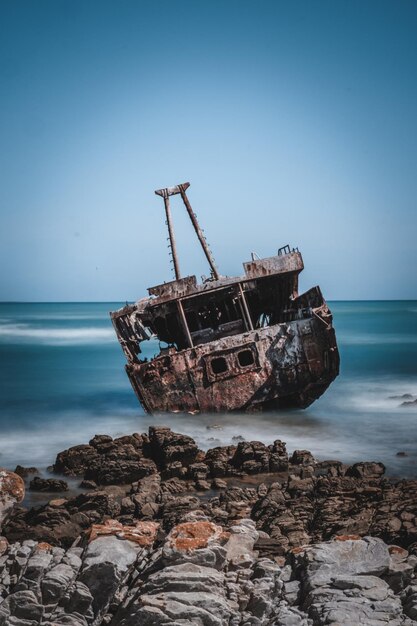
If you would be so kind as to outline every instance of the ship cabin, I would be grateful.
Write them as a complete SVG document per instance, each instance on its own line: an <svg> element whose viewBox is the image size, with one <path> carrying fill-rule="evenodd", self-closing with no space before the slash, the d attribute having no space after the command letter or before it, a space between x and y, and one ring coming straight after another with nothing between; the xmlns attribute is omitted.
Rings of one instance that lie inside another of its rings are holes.
<svg viewBox="0 0 417 626"><path fill-rule="evenodd" d="M111 314L113 323L123 349L129 361L140 362L140 342L155 337L165 345L160 352L178 351L231 336L311 315L311 307L320 307L323 301L319 288L315 288L298 298L298 275L303 268L302 256L298 250L285 246L279 249L276 256L260 259L253 253L251 261L243 264L245 274L240 277L220 277L216 280L210 279L198 284L195 276L188 276L147 289L150 296Z"/></svg>

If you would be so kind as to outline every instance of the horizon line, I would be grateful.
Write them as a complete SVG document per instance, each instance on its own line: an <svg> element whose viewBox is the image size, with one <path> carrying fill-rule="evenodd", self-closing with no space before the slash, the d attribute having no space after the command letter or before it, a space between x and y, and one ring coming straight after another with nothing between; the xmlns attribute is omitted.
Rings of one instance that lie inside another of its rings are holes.
<svg viewBox="0 0 417 626"><path fill-rule="evenodd" d="M129 303L133 304L137 302L137 300L132 301L126 300L119 300L114 300L41 300L37 301L13 300L0 300L0 305L5 304L98 304ZM325 299L328 302L417 302L417 298L380 298L372 299L368 298L366 299L348 298L344 299L334 298Z"/></svg>

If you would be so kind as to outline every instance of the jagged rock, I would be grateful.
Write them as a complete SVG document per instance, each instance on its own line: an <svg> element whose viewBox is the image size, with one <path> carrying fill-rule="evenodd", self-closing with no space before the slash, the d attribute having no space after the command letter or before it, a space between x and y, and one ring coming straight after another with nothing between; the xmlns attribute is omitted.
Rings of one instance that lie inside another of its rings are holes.
<svg viewBox="0 0 417 626"><path fill-rule="evenodd" d="M315 460L313 456L310 451L304 450L295 450L291 456L290 463L294 465L300 465L309 466L315 464Z"/></svg>
<svg viewBox="0 0 417 626"><path fill-rule="evenodd" d="M227 482L219 478L214 478L212 482L212 488L216 490L223 489L227 489Z"/></svg>
<svg viewBox="0 0 417 626"><path fill-rule="evenodd" d="M259 626L302 626L362 623L371 626L386 624L410 626L417 615L416 558L417 480L385 480L381 463L361 463L348 467L337 461L316 462L308 451L296 451L289 462L284 443L278 440L268 447L259 442L241 442L236 445L200 452L192 439L163 428L153 428L149 434L117 438L97 434L87 446L78 446L57 455L63 472L96 477L99 482L130 480L131 487L107 487L73 497L57 498L31 511L15 507L0 540L0 623L9 626L36 626L41 618L44 626L124 626L140 624Z"/></svg>
<svg viewBox="0 0 417 626"><path fill-rule="evenodd" d="M28 477L29 475L34 474L38 474L39 472L37 468L35 467L24 467L20 465L17 465L14 471L14 473L15 473L24 479Z"/></svg>
<svg viewBox="0 0 417 626"><path fill-rule="evenodd" d="M152 457L160 467L164 468L168 465L176 461L180 461L183 466L188 466L195 462L198 452L198 448L194 440L190 436L175 433L168 428L160 427L149 427L149 438Z"/></svg>
<svg viewBox="0 0 417 626"><path fill-rule="evenodd" d="M36 476L30 483L29 489L32 491L60 492L68 490L68 484L65 480L51 479L44 479L38 476Z"/></svg>
<svg viewBox="0 0 417 626"><path fill-rule="evenodd" d="M280 440L275 440L271 447L269 445L270 451L270 464L269 471L273 473L287 472L289 464L288 455L286 449L286 444Z"/></svg>
<svg viewBox="0 0 417 626"><path fill-rule="evenodd" d="M214 478L222 478L233 474L231 462L236 450L236 446L227 446L225 447L218 447L210 449L206 452L205 461L210 471L210 475Z"/></svg>
<svg viewBox="0 0 417 626"><path fill-rule="evenodd" d="M21 624L23 626L27 624L31 625L39 624L44 612L44 608L37 598L34 592L29 590L18 591L8 596L0 606L0 626L9 626Z"/></svg>
<svg viewBox="0 0 417 626"><path fill-rule="evenodd" d="M138 521L134 526L123 525L116 520L107 519L104 524L93 524L89 532L89 538L90 542L93 541L99 537L113 535L120 539L124 539L137 544L142 547L151 545L154 543L159 525L158 523L146 521Z"/></svg>
<svg viewBox="0 0 417 626"><path fill-rule="evenodd" d="M295 567L304 570L304 580L310 589L328 584L338 577L365 575L377 576L386 573L390 564L390 556L387 545L380 539L372 537L366 537L362 539L356 539L338 540L326 543L322 543L293 550Z"/></svg>
<svg viewBox="0 0 417 626"><path fill-rule="evenodd" d="M0 531L2 526L10 515L14 507L23 500L25 492L24 482L20 476L7 470L0 468Z"/></svg>
<svg viewBox="0 0 417 626"><path fill-rule="evenodd" d="M362 479L377 479L381 477L385 472L385 467L383 463L377 462L361 462L353 465L347 470L346 475L351 476Z"/></svg>
<svg viewBox="0 0 417 626"><path fill-rule="evenodd" d="M407 588L405 597L403 602L404 608L404 612L407 616L413 620L417 621L417 584L415 583Z"/></svg>
<svg viewBox="0 0 417 626"><path fill-rule="evenodd" d="M138 543L126 540L121 540L113 535L99 536L91 542L86 550L80 575L80 580L88 589L93 598L92 607L95 619L97 623L102 618L109 606L124 576L137 558L138 554L142 549Z"/></svg>
<svg viewBox="0 0 417 626"><path fill-rule="evenodd" d="M40 622L46 626L133 626L140 625L187 626L239 626L313 626L344 624L410 626L417 615L417 586L410 584L399 595L386 583L394 565L416 565L417 558L396 546L389 546L375 538L336 540L295 549L283 569L271 559L257 556L258 533L254 521L247 519L231 525L227 532L197 511L185 514L187 519L172 529L161 547L153 547L158 535L156 522L139 522L131 529L114 520L93 527L80 546L65 550L31 541L7 546L5 565L0 572L0 587L5 598L0 605L0 626L34 626Z"/></svg>
<svg viewBox="0 0 417 626"><path fill-rule="evenodd" d="M235 452L231 460L231 463L235 468L240 469L245 473L251 474L264 473L269 472L270 462L270 450L266 445L260 442L239 442Z"/></svg>
<svg viewBox="0 0 417 626"><path fill-rule="evenodd" d="M54 603L54 604L58 603L73 580L77 572L69 565L64 563L60 563L48 571L43 578L41 582L42 599L43 603L48 605Z"/></svg>
<svg viewBox="0 0 417 626"><path fill-rule="evenodd" d="M136 481L157 472L157 467L153 460L144 458L129 460L124 460L121 456L116 459L112 459L108 458L102 461L100 469L89 469L86 473L86 478L94 480L98 485L127 484Z"/></svg>
<svg viewBox="0 0 417 626"><path fill-rule="evenodd" d="M97 488L97 484L95 481L91 480L84 480L80 482L79 486L80 488L89 489L95 489Z"/></svg>

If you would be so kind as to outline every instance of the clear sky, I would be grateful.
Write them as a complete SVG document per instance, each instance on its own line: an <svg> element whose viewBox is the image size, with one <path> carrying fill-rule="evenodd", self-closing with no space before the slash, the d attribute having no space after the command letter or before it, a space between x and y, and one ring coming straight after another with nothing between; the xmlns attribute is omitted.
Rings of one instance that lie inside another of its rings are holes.
<svg viewBox="0 0 417 626"><path fill-rule="evenodd" d="M292 1L240 0L0 0L0 214L0 300L135 300L144 295L146 287L171 279L162 199L154 195L154 189L190 180L189 198L204 228L221 273L237 275L252 251L268 257L287 242L301 249L306 267L300 279L303 290L319 283L327 299L380 299L417 298L417 1L321 0ZM179 202L172 201L182 274L208 274L206 264Z"/></svg>

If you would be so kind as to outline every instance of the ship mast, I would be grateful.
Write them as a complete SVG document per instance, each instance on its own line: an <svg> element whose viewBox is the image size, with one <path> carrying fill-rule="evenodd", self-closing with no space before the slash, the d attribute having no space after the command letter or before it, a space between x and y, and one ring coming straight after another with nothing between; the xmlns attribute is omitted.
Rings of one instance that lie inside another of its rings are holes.
<svg viewBox="0 0 417 626"><path fill-rule="evenodd" d="M186 194L186 190L191 184L188 182L172 187L156 190L155 193L164 199L168 230L173 261L176 280L180 279L180 273L175 239L169 201L169 196L180 194L188 213L193 226L208 262L214 279L218 280L220 276L214 261L214 259L192 207Z"/></svg>

